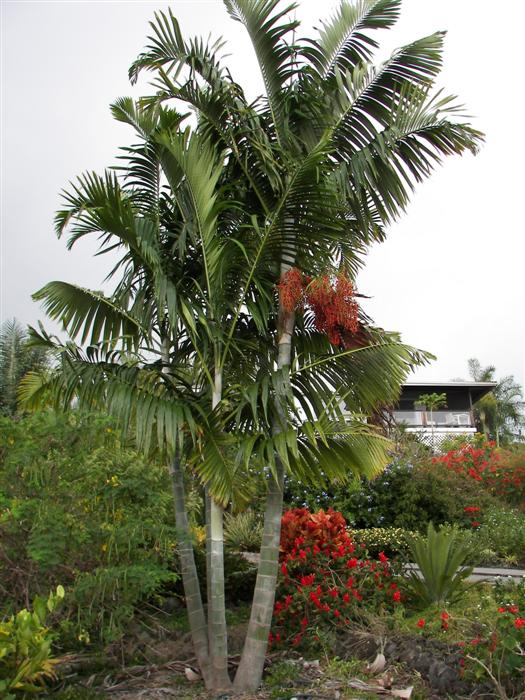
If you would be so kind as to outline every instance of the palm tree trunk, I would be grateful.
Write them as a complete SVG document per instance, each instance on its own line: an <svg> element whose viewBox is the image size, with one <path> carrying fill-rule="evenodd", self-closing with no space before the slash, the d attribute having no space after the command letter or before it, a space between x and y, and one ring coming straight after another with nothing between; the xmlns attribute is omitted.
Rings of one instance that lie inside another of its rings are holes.
<svg viewBox="0 0 525 700"><path fill-rule="evenodd" d="M188 523L183 476L180 461L180 456L177 449L170 465L170 471L174 501L179 555L186 606L194 650L206 687L210 687L211 677L210 660L208 650L207 624L203 606Z"/></svg>
<svg viewBox="0 0 525 700"><path fill-rule="evenodd" d="M176 447L170 467L178 541L178 547L186 606L194 650L206 688L211 688L212 679L206 618L203 606L199 582L195 563L194 552L190 534L186 504L183 473L181 467L180 452ZM170 375L170 338L166 336L161 339L161 356L163 363L163 373Z"/></svg>
<svg viewBox="0 0 525 700"><path fill-rule="evenodd" d="M241 659L234 682L235 691L254 692L261 682L273 612L278 571L279 551L283 498L284 466L278 457L276 463L276 474L269 476L262 545L249 625ZM280 306L279 310L278 369L289 368L291 360L291 348L295 317L294 312L285 312ZM286 429L286 409L284 403L284 396L277 396L276 412L277 416L272 433L277 434ZM283 267L283 274L290 266Z"/></svg>
<svg viewBox="0 0 525 700"><path fill-rule="evenodd" d="M224 544L223 523L224 509L206 491L206 528L208 604L208 641L209 645L213 690L218 691L231 689L231 681L228 674L228 655L227 632L225 609L224 574ZM212 400L212 409L221 401L222 390L222 374L220 368L215 369L215 383Z"/></svg>

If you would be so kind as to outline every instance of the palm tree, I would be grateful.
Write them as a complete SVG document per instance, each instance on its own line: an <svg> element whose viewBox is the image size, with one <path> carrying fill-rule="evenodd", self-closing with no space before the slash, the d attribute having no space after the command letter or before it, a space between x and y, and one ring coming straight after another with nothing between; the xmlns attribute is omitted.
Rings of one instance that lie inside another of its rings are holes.
<svg viewBox="0 0 525 700"><path fill-rule="evenodd" d="M124 418L127 403L139 398L134 413L144 431L162 415L161 438L174 412L185 415L175 426L195 424L196 405L203 419L191 442L200 453L194 462L208 490L208 654L198 660L210 669L209 688L228 686L224 597L221 585L222 511L231 494L232 468L223 455L234 446L236 468L257 465L266 468L268 490L260 564L246 643L234 685L241 690L253 690L260 682L272 613L277 575L284 471L288 470L306 480L326 477L344 478L348 469L371 475L387 464L387 442L360 419L382 403L394 401L409 370L425 356L401 344L398 339L370 328L365 346L339 348L314 328L311 313L299 314L276 299L275 286L294 267L310 278L341 269L353 276L370 242L384 239L386 225L404 209L415 183L427 176L444 155L476 149L480 134L460 121L452 98L428 95L441 64L442 34L436 34L404 47L376 71L370 65L374 29L391 27L399 13L399 0L364 0L354 5L345 2L312 42L295 39L298 22L287 18L296 5L281 7L278 0L224 0L231 17L245 24L254 45L266 87L266 96L250 104L217 57L222 45L184 39L172 13L156 15L148 47L129 70L134 80L142 70L155 71L156 95L116 114L133 124L137 113L160 120L145 152L135 152L124 191L112 175L83 177L59 218L59 230L70 220L77 221L72 242L85 233L101 232L103 250L116 243L127 250L122 280L108 300L76 290L67 300L59 289L56 305L49 286L38 295L73 334L113 352L121 344L115 376L138 377L120 411ZM152 346L148 330L155 312L169 370L149 386L142 371L148 364L119 365L139 345ZM207 411L191 392L184 398L170 379L173 348L183 346L198 375L192 380L210 400ZM86 357L66 344L72 369L87 358L92 378L79 385L83 397L109 380L109 368L100 383L92 372L101 348L91 349ZM197 111L197 129L182 131L176 113L160 106L171 99ZM140 394L144 386L155 388L146 411ZM354 416L345 423L344 403Z"/></svg>
<svg viewBox="0 0 525 700"><path fill-rule="evenodd" d="M13 415L17 412L17 392L20 383L25 374L31 371L41 371L49 364L49 358L44 350L32 348L28 345L28 333L15 318L4 322L0 329L0 414Z"/></svg>
<svg viewBox="0 0 525 700"><path fill-rule="evenodd" d="M520 435L525 422L523 395L521 386L517 384L513 376L506 376L499 380L496 379L496 367L491 365L482 367L478 359L472 358L468 360L469 373L474 381L485 382L497 382L493 390L484 395L474 406L475 415L486 438L493 438L498 446L502 443L510 442Z"/></svg>
<svg viewBox="0 0 525 700"><path fill-rule="evenodd" d="M134 79L142 69L156 71L157 100L176 99L197 109L201 126L229 151L234 169L244 176L259 215L256 225L263 231L262 246L250 257L254 261L247 271L247 281L251 282L262 257L270 247L275 281L294 265L309 275L337 260L355 269L358 254L370 242L384 237L384 226L404 209L414 184L428 175L442 156L476 149L481 134L455 119L459 111L450 97L429 96L429 90L441 66L442 33L434 34L400 49L376 71L368 63L377 42L369 35L373 29L391 27L398 17L399 0L369 0L352 5L345 2L312 42L296 39L297 21L288 18L297 5L284 6L276 0L224 0L231 17L245 25L254 46L266 89L265 98L249 106L240 89L219 66L217 45L205 47L197 42L185 43L173 15L157 15L149 48L130 69ZM263 556L247 641L235 683L239 688L254 688L260 678L273 599L271 592L275 578L283 468L281 464L269 490ZM285 388L291 366L296 318L280 306L278 316L278 366L283 371ZM278 408L274 433L286 429L285 412ZM186 65L190 74L178 73Z"/></svg>

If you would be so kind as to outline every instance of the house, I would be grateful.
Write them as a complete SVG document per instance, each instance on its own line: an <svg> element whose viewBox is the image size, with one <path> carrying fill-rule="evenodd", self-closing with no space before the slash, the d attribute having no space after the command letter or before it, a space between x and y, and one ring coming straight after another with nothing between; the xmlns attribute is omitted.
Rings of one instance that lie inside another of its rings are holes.
<svg viewBox="0 0 525 700"><path fill-rule="evenodd" d="M496 386L496 382L478 382L458 381L456 382L413 382L404 384L399 401L394 408L393 415L396 424L404 426L407 432L417 434L419 439L437 451L444 440L459 435L471 435L477 432L473 413L473 405ZM421 396L434 394L444 395L442 404L433 409L421 401Z"/></svg>

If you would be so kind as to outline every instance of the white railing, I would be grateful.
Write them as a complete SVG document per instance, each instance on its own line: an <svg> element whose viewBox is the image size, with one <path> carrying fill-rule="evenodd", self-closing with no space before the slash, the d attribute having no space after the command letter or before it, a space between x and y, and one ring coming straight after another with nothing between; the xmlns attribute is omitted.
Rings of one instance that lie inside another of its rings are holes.
<svg viewBox="0 0 525 700"><path fill-rule="evenodd" d="M403 424L408 427L429 428L471 428L475 426L471 412L468 410L461 411L453 410L442 410L432 411L414 410L410 411L402 410L398 410L394 412L394 417L397 424Z"/></svg>

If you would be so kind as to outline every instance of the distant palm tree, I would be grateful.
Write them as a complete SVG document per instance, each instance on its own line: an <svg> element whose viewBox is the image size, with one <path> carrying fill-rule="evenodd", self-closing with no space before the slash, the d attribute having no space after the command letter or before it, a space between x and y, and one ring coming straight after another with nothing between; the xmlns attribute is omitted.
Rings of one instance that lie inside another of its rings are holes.
<svg viewBox="0 0 525 700"><path fill-rule="evenodd" d="M468 362L470 375L474 381L485 382L498 382L494 389L481 398L474 406L475 416L485 437L495 439L496 444L512 442L521 434L521 430L525 425L525 415L523 411L525 405L521 386L517 383L512 375L506 376L499 380L495 378L496 368L492 364L483 368L477 358L471 358Z"/></svg>
<svg viewBox="0 0 525 700"><path fill-rule="evenodd" d="M28 337L26 329L14 318L3 323L0 329L0 413L6 415L14 415L17 411L17 392L21 379L30 371L40 371L49 365L49 355L43 348L36 348L28 346Z"/></svg>

